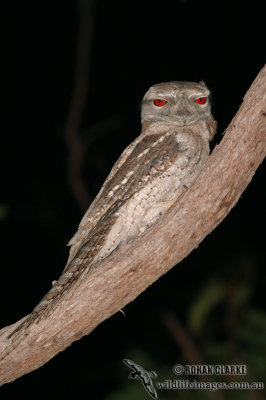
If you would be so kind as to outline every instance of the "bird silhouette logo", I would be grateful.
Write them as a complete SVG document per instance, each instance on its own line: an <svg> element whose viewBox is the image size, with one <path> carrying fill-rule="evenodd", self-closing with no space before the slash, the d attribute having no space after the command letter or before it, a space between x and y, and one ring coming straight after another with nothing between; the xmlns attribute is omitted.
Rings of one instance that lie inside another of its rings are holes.
<svg viewBox="0 0 266 400"><path fill-rule="evenodd" d="M133 373L131 371L128 377L130 379L140 380L143 386L147 392L152 398L156 399L158 398L157 393L153 385L152 379L156 378L157 374L153 371L148 372L143 368L132 361L128 359L123 359L123 363L132 369L133 369Z"/></svg>

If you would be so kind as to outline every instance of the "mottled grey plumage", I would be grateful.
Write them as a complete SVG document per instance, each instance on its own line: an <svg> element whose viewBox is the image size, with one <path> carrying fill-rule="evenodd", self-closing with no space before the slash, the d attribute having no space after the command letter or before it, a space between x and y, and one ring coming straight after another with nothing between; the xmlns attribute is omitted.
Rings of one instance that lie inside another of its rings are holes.
<svg viewBox="0 0 266 400"><path fill-rule="evenodd" d="M18 344L33 322L37 322L52 312L58 301L72 293L78 282L81 275L88 272L94 267L95 263L111 254L116 248L133 239L154 223L193 182L200 172L209 154L209 142L215 133L216 125L211 113L210 104L208 100L209 92L204 83L180 82L170 82L155 85L150 88L145 95L142 104L141 116L142 120L142 131L139 137L127 147L114 166L99 193L84 216L77 232L69 243L71 247L68 262L61 276L44 298L20 326L11 334L12 348L7 354Z"/></svg>

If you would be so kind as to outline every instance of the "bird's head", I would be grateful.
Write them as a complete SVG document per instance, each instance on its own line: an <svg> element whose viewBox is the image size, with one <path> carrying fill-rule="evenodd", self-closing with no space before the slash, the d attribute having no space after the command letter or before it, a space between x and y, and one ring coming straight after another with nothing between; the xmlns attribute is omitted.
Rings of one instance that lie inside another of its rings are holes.
<svg viewBox="0 0 266 400"><path fill-rule="evenodd" d="M141 109L141 117L142 123L147 122L152 122L165 121L180 126L185 126L193 124L201 120L208 120L212 118L209 97L210 93L203 81L198 83L181 81L174 81L172 82L160 83L153 86L147 91L143 99Z"/></svg>

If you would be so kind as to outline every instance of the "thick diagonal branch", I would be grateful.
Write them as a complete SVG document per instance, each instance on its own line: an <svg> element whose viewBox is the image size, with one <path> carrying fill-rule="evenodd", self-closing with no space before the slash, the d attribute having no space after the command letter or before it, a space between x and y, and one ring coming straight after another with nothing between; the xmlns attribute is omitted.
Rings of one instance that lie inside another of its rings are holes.
<svg viewBox="0 0 266 400"><path fill-rule="evenodd" d="M184 195L158 222L137 239L118 250L105 260L79 283L72 297L62 302L51 316L32 326L30 333L20 343L0 364L0 385L11 381L41 366L76 340L89 333L99 324L122 308L134 299L150 285L190 253L226 216L235 204L251 180L257 168L264 158L266 152L265 105L266 67L260 72L245 97L237 114L226 131L222 141L214 150L199 177L194 184ZM0 352L9 342L7 337L21 321L0 331Z"/></svg>

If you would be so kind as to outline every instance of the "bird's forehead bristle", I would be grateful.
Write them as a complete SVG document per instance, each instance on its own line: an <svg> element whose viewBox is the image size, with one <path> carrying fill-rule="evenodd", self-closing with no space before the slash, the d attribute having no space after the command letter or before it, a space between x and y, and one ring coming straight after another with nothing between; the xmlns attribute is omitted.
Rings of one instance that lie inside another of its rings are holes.
<svg viewBox="0 0 266 400"><path fill-rule="evenodd" d="M203 82L195 83L197 82L177 81L174 81L170 82L165 82L153 85L146 93L144 97L152 95L161 95L161 97L164 93L170 95L175 95L179 93L185 92L187 93L197 91L208 90Z"/></svg>

